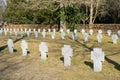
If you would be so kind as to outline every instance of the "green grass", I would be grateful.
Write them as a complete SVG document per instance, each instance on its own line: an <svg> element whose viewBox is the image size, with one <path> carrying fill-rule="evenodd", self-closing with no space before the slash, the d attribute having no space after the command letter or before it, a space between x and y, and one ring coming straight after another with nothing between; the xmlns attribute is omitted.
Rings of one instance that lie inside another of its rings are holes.
<svg viewBox="0 0 120 80"><path fill-rule="evenodd" d="M47 34L46 39L42 38L41 32L39 35L39 38L34 38L34 37L33 33L32 36L30 38L24 37L23 39L27 41L28 43L28 49L30 53L28 56L24 57L22 55L20 44L22 39L19 38L21 38L20 35L16 38L14 35L10 37L11 36L0 36L0 80L120 80L120 37L117 45L112 44L112 42L111 37L108 37L105 33L104 36L102 43L97 43L96 34L92 35L94 36L89 36L89 40L88 42L84 42L81 33L78 33L77 36L77 41L73 41L71 38L71 33L70 35L66 35L65 40L61 40L59 32L58 34L57 32L54 40L53 41L48 33ZM94 47L98 47L102 48L105 53L106 59L105 58L105 62L102 63L102 71L99 73L97 73L93 72L93 62L90 58L90 52ZM62 48L64 44L66 44L71 45L71 46L73 49L72 66L68 67L64 67L63 65L63 61L61 59L62 55L61 54L61 48ZM49 51L48 52L48 59L46 60L45 61L40 59L39 45L41 41L45 41L47 43ZM17 39L21 39L14 43L14 47L15 51L12 55L8 51L8 47L6 46L7 40L8 38L12 38L14 42Z"/></svg>

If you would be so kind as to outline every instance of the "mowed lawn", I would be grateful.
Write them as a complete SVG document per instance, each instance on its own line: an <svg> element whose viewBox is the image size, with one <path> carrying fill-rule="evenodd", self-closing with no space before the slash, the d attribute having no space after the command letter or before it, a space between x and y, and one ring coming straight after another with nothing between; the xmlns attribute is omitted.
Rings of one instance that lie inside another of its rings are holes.
<svg viewBox="0 0 120 80"><path fill-rule="evenodd" d="M103 35L103 39L102 43L98 43L97 41L96 34L92 35L94 36L89 36L89 40L88 42L84 42L82 35L80 32L78 32L76 41L73 41L71 37L71 34L69 35L66 34L65 40L62 40L59 32L57 32L54 40L50 38L52 37L50 35L48 32L46 38L42 38L41 32L39 35L39 38L35 38L33 33L29 38L27 37L25 37L21 38L19 34L18 37L12 36L0 36L0 80L120 80L120 39L119 37L118 44L112 44L112 42L111 37L108 37L107 34L104 33ZM91 50L95 47L103 48L102 49L105 54L105 62L102 62L102 71L98 73L94 72L93 69L93 62L90 58L90 54ZM73 49L73 57L71 58L72 62L71 66L69 67L64 67L63 63L63 59L61 53L61 49L65 44L70 45ZM39 45L42 41L46 42L48 46L48 56L47 60L41 60L40 58ZM28 56L24 57L22 56L22 52L20 46L21 40L25 39L28 43L28 48L29 52ZM8 38L11 38L14 42L14 52L15 53L11 54L8 52L7 41Z"/></svg>

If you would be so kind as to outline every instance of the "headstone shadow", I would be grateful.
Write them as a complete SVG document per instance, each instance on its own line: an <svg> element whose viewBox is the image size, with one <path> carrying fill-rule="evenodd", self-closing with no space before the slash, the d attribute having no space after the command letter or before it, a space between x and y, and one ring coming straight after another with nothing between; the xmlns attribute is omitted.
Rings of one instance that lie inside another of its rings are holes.
<svg viewBox="0 0 120 80"><path fill-rule="evenodd" d="M17 52L17 50L15 49L13 49L13 52Z"/></svg>
<svg viewBox="0 0 120 80"><path fill-rule="evenodd" d="M64 64L64 57L60 57L60 59Z"/></svg>
<svg viewBox="0 0 120 80"><path fill-rule="evenodd" d="M92 69L93 69L93 63L87 61L83 62Z"/></svg>
<svg viewBox="0 0 120 80"><path fill-rule="evenodd" d="M0 47L0 52L9 46L7 45L3 45L5 46ZM24 38L25 37L21 37L21 38L15 40L14 43L15 43Z"/></svg>
<svg viewBox="0 0 120 80"><path fill-rule="evenodd" d="M107 57L105 57L105 60L110 63L114 65L114 68L120 71L120 64L114 61Z"/></svg>

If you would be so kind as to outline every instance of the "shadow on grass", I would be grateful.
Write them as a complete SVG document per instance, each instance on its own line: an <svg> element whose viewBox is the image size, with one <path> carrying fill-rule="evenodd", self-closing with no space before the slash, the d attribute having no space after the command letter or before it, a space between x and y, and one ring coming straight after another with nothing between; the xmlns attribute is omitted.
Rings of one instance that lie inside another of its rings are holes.
<svg viewBox="0 0 120 80"><path fill-rule="evenodd" d="M64 64L64 57L60 57L60 59Z"/></svg>
<svg viewBox="0 0 120 80"><path fill-rule="evenodd" d="M94 45L90 47L86 46L86 43L88 42L81 43L80 41L76 40L74 41L77 42L79 46L82 46L90 51L92 51L94 47ZM71 39L73 38L69 37L67 38Z"/></svg>
<svg viewBox="0 0 120 80"><path fill-rule="evenodd" d="M84 44L80 42L77 40L76 41L80 47L81 46L82 46L86 48L91 51L92 51L94 46L90 47L86 46L84 42Z"/></svg>
<svg viewBox="0 0 120 80"><path fill-rule="evenodd" d="M0 52L9 46L7 45L3 45L5 46L0 47ZM25 37L20 37L22 38L17 39L14 41L13 42L15 43L24 38Z"/></svg>
<svg viewBox="0 0 120 80"><path fill-rule="evenodd" d="M93 69L93 63L87 61L83 62L92 69Z"/></svg>
<svg viewBox="0 0 120 80"><path fill-rule="evenodd" d="M114 68L120 71L120 64L116 62L105 56L105 60L110 63L114 65Z"/></svg>
<svg viewBox="0 0 120 80"><path fill-rule="evenodd" d="M114 42L110 41L107 43L114 44L112 43Z"/></svg>
<svg viewBox="0 0 120 80"><path fill-rule="evenodd" d="M116 53L105 55L107 56L111 56L115 55L120 54L120 52L116 52Z"/></svg>
<svg viewBox="0 0 120 80"><path fill-rule="evenodd" d="M13 49L13 52L17 52L17 50L15 49Z"/></svg>

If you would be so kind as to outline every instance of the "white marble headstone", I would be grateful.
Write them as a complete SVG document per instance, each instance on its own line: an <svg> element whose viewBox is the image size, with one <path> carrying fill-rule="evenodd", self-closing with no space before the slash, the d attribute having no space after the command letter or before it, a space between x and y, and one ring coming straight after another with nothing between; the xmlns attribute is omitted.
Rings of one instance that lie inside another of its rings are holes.
<svg viewBox="0 0 120 80"><path fill-rule="evenodd" d="M38 32L36 31L33 33L35 34L35 38L38 38Z"/></svg>
<svg viewBox="0 0 120 80"><path fill-rule="evenodd" d="M38 33L40 33L40 29L38 29Z"/></svg>
<svg viewBox="0 0 120 80"><path fill-rule="evenodd" d="M82 29L81 32L83 36L85 32L85 29Z"/></svg>
<svg viewBox="0 0 120 80"><path fill-rule="evenodd" d="M25 28L25 34L27 32L27 28Z"/></svg>
<svg viewBox="0 0 120 80"><path fill-rule="evenodd" d="M120 30L117 31L119 32L117 32L119 37L120 37Z"/></svg>
<svg viewBox="0 0 120 80"><path fill-rule="evenodd" d="M62 55L64 58L64 66L67 66L65 67L70 66L71 66L71 58L73 55L73 50L70 45L64 45L64 47L62 47Z"/></svg>
<svg viewBox="0 0 120 80"><path fill-rule="evenodd" d="M21 43L22 55L23 56L27 56L28 45L26 41L27 40L22 40Z"/></svg>
<svg viewBox="0 0 120 80"><path fill-rule="evenodd" d="M24 35L24 31L21 31L21 37L25 36Z"/></svg>
<svg viewBox="0 0 120 80"><path fill-rule="evenodd" d="M94 48L92 52L91 50L91 58L93 61L93 66L94 64L93 68L94 66L94 72L101 72L102 70L102 61L106 60L104 58L104 53L101 48Z"/></svg>
<svg viewBox="0 0 120 80"><path fill-rule="evenodd" d="M100 28L98 31L99 34L102 34L102 30Z"/></svg>
<svg viewBox="0 0 120 80"><path fill-rule="evenodd" d="M5 37L7 34L7 30L8 29L4 28L4 33Z"/></svg>
<svg viewBox="0 0 120 80"><path fill-rule="evenodd" d="M88 33L84 33L83 37L84 35L84 40L85 42L88 41L88 37L89 37Z"/></svg>
<svg viewBox="0 0 120 80"><path fill-rule="evenodd" d="M14 45L12 39L8 39L7 44L8 44L9 52L9 53L13 53L13 49Z"/></svg>
<svg viewBox="0 0 120 80"><path fill-rule="evenodd" d="M54 34L56 31L55 27L53 30Z"/></svg>
<svg viewBox="0 0 120 80"><path fill-rule="evenodd" d="M44 29L42 33L43 38L47 37L46 36L46 31Z"/></svg>
<svg viewBox="0 0 120 80"><path fill-rule="evenodd" d="M70 29L67 29L67 33L69 36L70 30Z"/></svg>
<svg viewBox="0 0 120 80"><path fill-rule="evenodd" d="M110 31L112 30L107 30L108 37L109 36L110 36L112 32Z"/></svg>
<svg viewBox="0 0 120 80"><path fill-rule="evenodd" d="M16 37L18 35L18 31L16 30L14 32Z"/></svg>
<svg viewBox="0 0 120 80"><path fill-rule="evenodd" d="M90 35L93 35L93 31L94 33L93 29L90 29L89 31Z"/></svg>
<svg viewBox="0 0 120 80"><path fill-rule="evenodd" d="M12 28L10 28L9 34L11 37L12 33Z"/></svg>
<svg viewBox="0 0 120 80"><path fill-rule="evenodd" d="M27 31L27 37L30 37L30 31Z"/></svg>
<svg viewBox="0 0 120 80"><path fill-rule="evenodd" d="M74 32L77 36L77 29L74 29Z"/></svg>
<svg viewBox="0 0 120 80"><path fill-rule="evenodd" d="M33 31L34 32L37 30L34 28Z"/></svg>
<svg viewBox="0 0 120 80"><path fill-rule="evenodd" d="M47 58L48 47L46 43L47 42L41 42L41 44L39 46L39 50L41 53L41 58L42 60L46 60Z"/></svg>
<svg viewBox="0 0 120 80"><path fill-rule="evenodd" d="M75 42L76 38L76 35L73 31L72 38Z"/></svg>
<svg viewBox="0 0 120 80"><path fill-rule="evenodd" d="M51 29L48 29L49 34L51 31Z"/></svg>
<svg viewBox="0 0 120 80"><path fill-rule="evenodd" d="M62 30L61 34L61 38L64 39L65 39L65 34Z"/></svg>
<svg viewBox="0 0 120 80"><path fill-rule="evenodd" d="M98 33L97 36L98 43L101 43L102 42L102 38L103 38L102 34Z"/></svg>
<svg viewBox="0 0 120 80"><path fill-rule="evenodd" d="M54 39L55 39L55 33L53 32L51 32L51 38Z"/></svg>
<svg viewBox="0 0 120 80"><path fill-rule="evenodd" d="M118 36L115 34L113 34L112 37L113 44L117 44Z"/></svg>

